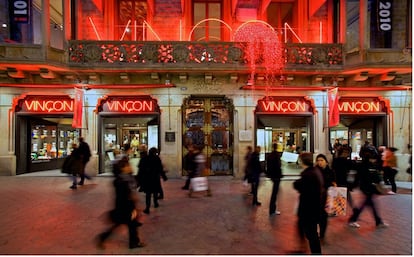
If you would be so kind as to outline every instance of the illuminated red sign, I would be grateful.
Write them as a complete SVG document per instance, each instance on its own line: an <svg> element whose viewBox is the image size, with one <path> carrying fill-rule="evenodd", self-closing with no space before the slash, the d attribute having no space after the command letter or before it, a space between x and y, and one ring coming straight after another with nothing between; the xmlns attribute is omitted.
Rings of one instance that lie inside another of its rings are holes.
<svg viewBox="0 0 414 257"><path fill-rule="evenodd" d="M14 103L14 107L16 112L23 113L51 114L60 113L73 113L74 107L74 100L67 95L55 96L48 96L32 95L24 96L15 100Z"/></svg>
<svg viewBox="0 0 414 257"><path fill-rule="evenodd" d="M256 112L273 113L283 114L294 113L304 113L313 112L314 107L312 103L309 99L305 98L282 98L266 97L258 101Z"/></svg>
<svg viewBox="0 0 414 257"><path fill-rule="evenodd" d="M145 97L139 96L134 98L132 97L108 96L107 96L100 100L98 104L98 108L97 108L99 112L120 113L132 114L141 113L148 113L157 112L158 108L156 100L149 97Z"/></svg>
<svg viewBox="0 0 414 257"><path fill-rule="evenodd" d="M65 112L72 112L73 110L73 101L63 100L28 100L24 101L24 107L23 109L29 112L40 112L44 113L44 112L48 113Z"/></svg>
<svg viewBox="0 0 414 257"><path fill-rule="evenodd" d="M383 100L376 98L361 99L355 98L340 98L339 101L339 112L342 114L365 114L382 113L387 112L387 104L383 98Z"/></svg>

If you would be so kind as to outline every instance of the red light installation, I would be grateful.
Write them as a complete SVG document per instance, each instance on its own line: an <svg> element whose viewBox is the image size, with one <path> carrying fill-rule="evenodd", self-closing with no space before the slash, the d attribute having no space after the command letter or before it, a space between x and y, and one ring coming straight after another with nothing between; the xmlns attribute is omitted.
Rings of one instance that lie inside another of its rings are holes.
<svg viewBox="0 0 414 257"><path fill-rule="evenodd" d="M276 31L268 24L262 21L258 21L250 21L245 23L238 28L234 35L234 41L239 42L246 42L245 49L246 56L250 66L250 80L253 80L256 72L256 64L262 64L265 68L265 78L268 84L266 85L271 85L275 80L275 74L281 71L284 65L283 52L283 46Z"/></svg>

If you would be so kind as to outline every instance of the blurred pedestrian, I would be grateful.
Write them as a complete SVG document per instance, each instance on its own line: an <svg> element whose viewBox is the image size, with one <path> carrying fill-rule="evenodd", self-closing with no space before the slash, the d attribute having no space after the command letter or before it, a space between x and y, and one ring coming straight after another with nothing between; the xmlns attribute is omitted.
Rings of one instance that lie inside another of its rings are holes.
<svg viewBox="0 0 414 257"><path fill-rule="evenodd" d="M115 208L110 213L110 217L113 224L104 232L98 235L97 240L97 247L104 249L104 242L106 241L116 228L123 224L128 225L129 243L129 248L131 249L145 246L140 240L138 233L138 227L142 225L138 220L137 203L138 199L136 183L132 173L132 168L129 162L126 158L120 158L116 164L119 168L119 174L115 175L115 179L113 183L115 190Z"/></svg>
<svg viewBox="0 0 414 257"><path fill-rule="evenodd" d="M304 247L304 239L307 238L309 245L312 254L322 254L318 231L318 223L320 222L321 212L325 205L323 201L324 183L321 171L313 165L313 154L309 152L304 152L299 155L299 161L304 170L300 173L300 178L293 183L294 188L299 192L299 202L297 214L298 216L298 230L302 251Z"/></svg>
<svg viewBox="0 0 414 257"><path fill-rule="evenodd" d="M246 153L244 157L245 164L244 171L244 176L243 180L246 185L248 184L248 179L250 175L249 162L251 156L253 152L253 148L250 145L246 147Z"/></svg>
<svg viewBox="0 0 414 257"><path fill-rule="evenodd" d="M267 167L266 171L267 175L272 181L273 183L269 206L269 215L280 215L281 213L277 208L277 197L279 189L281 178L283 177L282 173L281 164L281 153L277 151L277 145L275 142L273 145L273 151L268 155L267 162Z"/></svg>
<svg viewBox="0 0 414 257"><path fill-rule="evenodd" d="M70 175L72 180L72 186L70 186L70 189L77 189L77 178L83 168L82 158L79 150L76 144L72 144L72 151L70 155L65 158L62 168L62 172Z"/></svg>
<svg viewBox="0 0 414 257"><path fill-rule="evenodd" d="M89 145L85 142L83 137L80 137L79 140L79 144L78 149L80 153L82 160L82 168L80 172L80 180L79 185L83 185L84 183L85 178L87 178L89 181L91 178L90 176L86 174L85 169L86 165L89 161L91 156L91 151Z"/></svg>
<svg viewBox="0 0 414 257"><path fill-rule="evenodd" d="M349 147L348 142L347 140L343 140L341 145L337 148L337 151L335 156L333 160L333 169L335 173L336 179L338 186L347 187L347 176L352 166L351 156L352 150L350 146Z"/></svg>
<svg viewBox="0 0 414 257"><path fill-rule="evenodd" d="M324 243L328 220L328 214L326 211L325 207L327 200L327 196L328 188L332 186L336 186L335 178L335 174L333 170L329 167L329 164L327 158L324 154L318 154L316 158L316 167L317 167L321 170L322 178L323 176L324 185L323 183L324 189L322 195L322 203L321 216L319 226L319 237Z"/></svg>
<svg viewBox="0 0 414 257"><path fill-rule="evenodd" d="M183 161L184 170L188 171L187 172L187 178L185 184L182 188L184 190L189 190L191 179L191 178L195 177L196 171L196 164L194 159L196 154L196 148L194 145L190 144L188 147L188 153L184 156Z"/></svg>
<svg viewBox="0 0 414 257"><path fill-rule="evenodd" d="M156 147L152 147L149 151L147 156L141 159L138 166L139 169L138 174L140 187L145 194L145 198L146 208L144 209L144 213L148 214L150 213L151 199L153 200L154 208L158 208L159 206L158 199L158 195L161 189L161 183L160 179L164 170L163 171L163 166L161 160L158 155L158 151Z"/></svg>
<svg viewBox="0 0 414 257"><path fill-rule="evenodd" d="M387 192L390 194L394 194L397 192L397 188L395 180L395 177L398 172L397 163L397 158L395 154L395 152L399 149L392 147L387 147L384 151L382 157L382 162L383 160L382 166L384 182L386 183L388 182L391 186L391 191Z"/></svg>
<svg viewBox="0 0 414 257"><path fill-rule="evenodd" d="M249 177L252 189L253 198L252 205L256 206L260 206L261 204L262 203L258 201L258 190L260 179L261 173L263 172L262 167L260 161L260 154L261 148L260 146L256 146L254 151L251 156L249 160L249 164L248 164L250 171L250 175Z"/></svg>
<svg viewBox="0 0 414 257"><path fill-rule="evenodd" d="M408 179L407 181L410 182L412 181L412 148L411 144L407 144L407 148L409 152L408 166L406 170L407 173L409 174Z"/></svg>
<svg viewBox="0 0 414 257"><path fill-rule="evenodd" d="M378 164L378 151L366 151L362 157L362 161L357 167L360 189L365 197L365 198L360 207L357 208L353 208L353 212L352 216L348 219L348 224L350 227L359 228L361 224L357 223L357 222L360 215L364 208L367 206L371 207L375 222L377 228L381 228L388 227L388 224L385 223L379 215L374 199L374 195L378 193L375 184L380 182L380 167Z"/></svg>

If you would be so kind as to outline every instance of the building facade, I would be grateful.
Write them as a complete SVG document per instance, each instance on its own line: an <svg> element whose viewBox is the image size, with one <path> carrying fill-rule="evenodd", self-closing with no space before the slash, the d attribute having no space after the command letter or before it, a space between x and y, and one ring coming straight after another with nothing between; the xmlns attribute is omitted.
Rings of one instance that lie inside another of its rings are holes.
<svg viewBox="0 0 414 257"><path fill-rule="evenodd" d="M278 143L285 153L287 163L291 152L308 151L330 155L330 149L336 140L348 142L353 149L352 157L358 159L360 147L367 141L377 146L393 146L399 149L400 179L405 179L410 152L406 146L412 142L412 2L403 0L320 0L316 1L302 0L231 0L173 0L169 1L149 0L57 0L0 0L1 9L9 11L0 14L1 29L0 34L0 118L1 124L0 175L12 175L60 168L63 159L82 135L90 145L94 155L87 167L88 172L97 174L110 172L110 162L128 141L134 149L133 158L139 159L139 147L157 147L171 177L184 177L183 160L190 143L202 147L208 161L208 171L211 176L227 175L242 178L246 146L262 145L262 161L274 143ZM335 106L329 102L331 96L336 96L337 124L331 124Z"/></svg>

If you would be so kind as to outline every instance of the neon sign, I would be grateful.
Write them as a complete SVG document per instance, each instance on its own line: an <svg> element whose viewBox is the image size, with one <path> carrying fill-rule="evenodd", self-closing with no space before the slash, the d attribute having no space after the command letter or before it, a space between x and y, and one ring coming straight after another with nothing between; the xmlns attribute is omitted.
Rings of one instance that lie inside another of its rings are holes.
<svg viewBox="0 0 414 257"><path fill-rule="evenodd" d="M15 112L24 113L43 114L70 113L72 114L74 110L74 104L75 106L74 100L67 95L52 95L48 96L40 95L23 95L13 100L13 109Z"/></svg>
<svg viewBox="0 0 414 257"><path fill-rule="evenodd" d="M386 109L383 101L379 101L374 99L373 100L367 99L348 99L340 98L339 101L339 110L341 114L347 113L350 114L354 114L375 113L381 113L386 112Z"/></svg>
<svg viewBox="0 0 414 257"><path fill-rule="evenodd" d="M131 114L148 113L159 112L159 108L155 99L153 99L149 96L138 96L134 97L130 96L119 96L115 95L113 96L105 96L99 99L98 102L96 112L118 113Z"/></svg>
<svg viewBox="0 0 414 257"><path fill-rule="evenodd" d="M113 101L109 101L106 103L107 107L107 111L112 112L126 112L130 113L135 112L153 112L154 110L154 104L152 100L134 100L136 101L130 100L115 100Z"/></svg>
<svg viewBox="0 0 414 257"><path fill-rule="evenodd" d="M297 101L262 101L261 104L263 108L266 112L305 112L306 110L306 103Z"/></svg>
<svg viewBox="0 0 414 257"><path fill-rule="evenodd" d="M69 112L73 112L73 106L74 108L73 100L25 100L23 104L24 105L23 110L25 110L28 112L45 113L54 113Z"/></svg>
<svg viewBox="0 0 414 257"><path fill-rule="evenodd" d="M258 104L256 110L257 112L285 114L290 113L303 113L312 112L312 103L308 100L310 99L300 98L291 99L287 98L278 98L268 97L258 101Z"/></svg>

